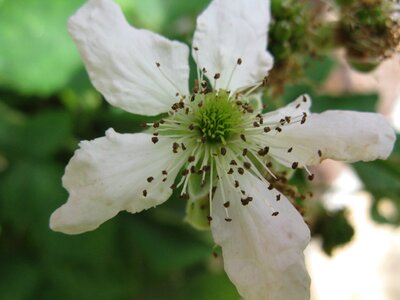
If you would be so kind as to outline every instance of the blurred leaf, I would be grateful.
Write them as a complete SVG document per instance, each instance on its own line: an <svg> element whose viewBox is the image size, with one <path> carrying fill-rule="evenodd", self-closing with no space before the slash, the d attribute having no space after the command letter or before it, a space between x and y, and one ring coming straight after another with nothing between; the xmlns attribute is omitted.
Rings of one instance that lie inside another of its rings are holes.
<svg viewBox="0 0 400 300"><path fill-rule="evenodd" d="M397 138L394 150L390 157L386 160L378 160L370 162L362 162L353 164L353 166L360 178L364 184L365 189L371 193L373 197L373 204L371 210L372 218L379 223L388 223L398 225L400 225L400 135L397 135ZM390 202L394 211L387 217L379 208L380 203L385 200Z"/></svg>
<svg viewBox="0 0 400 300"><path fill-rule="evenodd" d="M346 244L351 240L354 234L354 230L352 226L347 219L345 208L337 211L331 212L325 212L325 214L321 215L314 227L314 234L321 236L322 240L322 248L326 254L331 255L333 250L338 247Z"/></svg>
<svg viewBox="0 0 400 300"><path fill-rule="evenodd" d="M181 300L188 299L194 300L215 299L223 299L236 300L241 299L235 287L229 280L227 276L224 272L221 272L216 274L201 274L195 277L185 286L184 293L185 293Z"/></svg>
<svg viewBox="0 0 400 300"><path fill-rule="evenodd" d="M351 110L365 112L374 112L377 104L378 99L378 95L374 93L370 94L352 94L332 95L320 94L313 90L311 86L304 84L300 85L294 85L288 86L285 90L283 97L285 103L290 103L298 97L303 94L309 94L311 98L312 102L311 111L319 113L328 110Z"/></svg>
<svg viewBox="0 0 400 300"><path fill-rule="evenodd" d="M30 297L33 293L40 278L39 277L40 270L34 265L26 262L18 262L13 259L13 260L6 262L0 262L0 299L15 300L21 300L30 299Z"/></svg>
<svg viewBox="0 0 400 300"><path fill-rule="evenodd" d="M13 165L1 178L0 183L0 216L2 220L11 223L20 232L31 232L34 236L39 237L49 230L48 225L48 220L57 200L66 199L66 193L61 186L61 177L63 173L63 167L48 162L40 161L21 160Z"/></svg>
<svg viewBox="0 0 400 300"><path fill-rule="evenodd" d="M324 82L328 77L332 70L335 65L335 61L329 56L323 56L321 57L306 57L305 64L306 64L305 71L305 76L309 79L318 84L320 84Z"/></svg>
<svg viewBox="0 0 400 300"><path fill-rule="evenodd" d="M132 223L131 227L136 229L132 233L132 242L136 244L147 258L150 267L155 271L161 273L170 272L174 270L182 269L201 262L211 254L211 246L199 240L194 236L190 236L188 232L178 228L169 228L166 225L148 224L136 218L132 218Z"/></svg>
<svg viewBox="0 0 400 300"><path fill-rule="evenodd" d="M79 57L72 41L67 33L67 18L85 1L81 0L71 0L67 1L59 0L32 0L28 1L16 0L1 0L0 5L0 49L0 84L26 94L48 95L62 88L68 81L72 75L81 65Z"/></svg>

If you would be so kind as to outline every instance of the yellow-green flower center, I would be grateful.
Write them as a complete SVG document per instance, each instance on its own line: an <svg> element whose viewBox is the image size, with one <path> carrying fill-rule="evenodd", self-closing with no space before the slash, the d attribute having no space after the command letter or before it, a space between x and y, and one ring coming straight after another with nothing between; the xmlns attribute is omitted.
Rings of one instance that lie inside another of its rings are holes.
<svg viewBox="0 0 400 300"><path fill-rule="evenodd" d="M210 143L221 143L225 144L228 139L233 136L240 133L242 129L243 115L239 109L238 105L231 99L229 99L229 95L225 90L220 90L216 92L209 93L205 95L198 110L194 114L196 127L197 127L203 137Z"/></svg>

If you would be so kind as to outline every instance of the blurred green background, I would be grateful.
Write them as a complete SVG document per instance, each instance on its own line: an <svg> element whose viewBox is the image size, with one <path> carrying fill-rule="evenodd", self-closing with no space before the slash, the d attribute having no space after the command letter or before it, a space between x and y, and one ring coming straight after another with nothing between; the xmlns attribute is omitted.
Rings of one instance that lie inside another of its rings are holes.
<svg viewBox="0 0 400 300"><path fill-rule="evenodd" d="M112 126L117 132L137 132L146 119L109 106L91 86L76 49L67 32L67 19L85 1L81 0L0 0L0 299L193 299L238 299L237 291L224 274L220 257L208 232L197 232L182 222L185 209L184 201L175 197L160 207L135 215L122 212L95 231L76 236L69 236L53 232L47 227L50 213L66 201L68 195L61 185L63 170L80 140L89 140L104 135L105 130ZM351 109L363 111L374 111L378 98L377 94L332 96L319 92L318 88L335 65L335 61L325 49L316 55L298 41L305 37L291 29L302 30L309 25L304 17L293 19L295 11L285 10L280 6L294 1L273 1L276 18L271 33L271 52L281 53L282 47L297 59L296 71L301 70L296 80L272 83L272 89L265 92L265 99L273 106L281 105L307 91L314 99L314 112L329 109ZM195 17L209 4L207 0L180 1L176 0L118 0L127 17L135 26L152 29L168 37L190 43L195 25ZM375 198L375 205L383 198L390 198L396 208L400 211L400 150L397 142L396 153L387 161L355 164L355 169ZM314 221L313 233L323 238L325 251L329 254L335 246L349 241L353 233L343 210L328 214L322 206ZM390 219L384 218L375 207L371 215L376 221L399 225L400 215ZM309 188L300 172L291 179L303 189ZM289 28L289 34L282 41L280 32ZM302 6L291 6L301 15Z"/></svg>

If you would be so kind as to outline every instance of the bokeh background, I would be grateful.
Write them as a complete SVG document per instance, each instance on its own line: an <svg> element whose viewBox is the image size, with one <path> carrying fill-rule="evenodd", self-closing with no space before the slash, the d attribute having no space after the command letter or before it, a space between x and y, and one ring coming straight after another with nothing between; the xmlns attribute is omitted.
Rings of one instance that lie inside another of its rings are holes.
<svg viewBox="0 0 400 300"><path fill-rule="evenodd" d="M80 0L0 0L0 299L10 300L27 299L135 299L195 299L239 299L237 292L224 273L219 250L212 241L209 232L199 232L184 223L185 202L177 197L157 208L135 215L122 212L95 231L76 236L70 236L52 232L47 225L50 213L67 200L67 194L60 184L64 169L80 140L89 140L104 135L105 130L112 127L119 132L138 132L146 118L124 112L107 104L91 86L76 49L67 32L67 19L86 1ZM306 91L313 99L313 112L320 112L329 109L345 109L382 112L394 126L400 126L399 84L400 68L396 50L398 33L397 23L390 21L387 5L390 1L315 1L273 0L269 49L275 57L275 67L271 74L269 86L264 90L264 100L270 109L281 106ZM314 299L400 299L400 238L400 148L399 140L389 160L354 164L350 167L329 161L314 169L317 176L312 183L306 181L303 172L297 171L290 180L306 198L293 200L301 204L313 233L314 238L306 254L312 277ZM138 27L151 29L168 37L190 43L195 26L195 18L208 4L209 0L118 0L130 22Z"/></svg>

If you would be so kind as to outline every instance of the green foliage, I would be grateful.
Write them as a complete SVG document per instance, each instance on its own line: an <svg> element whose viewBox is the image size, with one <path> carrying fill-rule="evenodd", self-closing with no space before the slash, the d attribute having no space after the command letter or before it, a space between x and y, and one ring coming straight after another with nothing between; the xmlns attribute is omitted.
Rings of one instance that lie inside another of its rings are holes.
<svg viewBox="0 0 400 300"><path fill-rule="evenodd" d="M0 83L17 90L21 93L28 94L49 95L61 89L78 69L80 65L80 60L76 50L67 33L66 27L67 19L84 1L80 0L71 0L67 1L57 0L50 1L34 0L27 1L3 0L0 4L0 46Z"/></svg>
<svg viewBox="0 0 400 300"><path fill-rule="evenodd" d="M365 163L356 163L353 166L366 188L373 196L373 204L371 208L371 214L374 220L380 223L387 223L396 225L400 225L400 145L400 135L397 135L397 139L393 153L387 160L381 160ZM386 213L380 205L385 201L387 201L391 204L392 212Z"/></svg>
<svg viewBox="0 0 400 300"><path fill-rule="evenodd" d="M325 212L325 214L321 216L317 222L314 227L314 235L322 237L322 245L323 249L326 254L331 255L334 249L347 243L351 240L354 235L354 230L352 226L349 222L346 217L346 210L342 209L337 211L331 212Z"/></svg>

